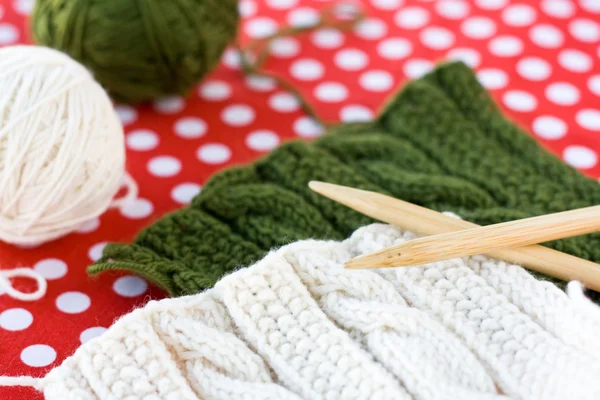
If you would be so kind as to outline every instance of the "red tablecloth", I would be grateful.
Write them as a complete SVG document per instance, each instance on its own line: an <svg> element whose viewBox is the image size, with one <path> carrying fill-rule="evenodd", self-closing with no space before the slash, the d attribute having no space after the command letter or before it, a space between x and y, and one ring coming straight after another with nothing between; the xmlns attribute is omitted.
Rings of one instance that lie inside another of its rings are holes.
<svg viewBox="0 0 600 400"><path fill-rule="evenodd" d="M600 22L600 0L549 0L541 1L475 0L412 1L408 0L366 0L362 3L369 16L353 33L325 29L302 37L281 39L274 46L267 68L290 78L327 119L351 121L371 118L388 95L407 79L417 77L443 59L462 59L478 71L478 76L506 111L549 150L592 177L600 177ZM22 303L0 294L0 375L42 375L65 359L83 342L103 332L119 316L164 293L137 277L109 273L90 280L84 269L100 255L103 244L109 241L130 241L139 230L164 214L187 203L211 174L231 164L249 162L287 139L316 137L323 130L300 111L294 98L266 79L244 78L238 68L235 53L228 49L218 67L188 98L170 97L142 107L116 106L125 127L128 153L127 168L140 185L140 198L123 209L110 211L61 240L25 249L0 244L1 269L29 265L48 278L48 292L42 300ZM240 0L243 25L239 32L245 39L268 34L285 24L313 23L328 1L294 0ZM34 0L0 0L0 46L29 42L26 19ZM29 389L0 389L1 399L43 398Z"/></svg>

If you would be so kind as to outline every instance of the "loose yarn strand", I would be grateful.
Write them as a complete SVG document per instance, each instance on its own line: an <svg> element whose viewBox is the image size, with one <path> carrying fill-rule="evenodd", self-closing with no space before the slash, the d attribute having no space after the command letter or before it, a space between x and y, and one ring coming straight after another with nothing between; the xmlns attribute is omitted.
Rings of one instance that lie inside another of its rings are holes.
<svg viewBox="0 0 600 400"><path fill-rule="evenodd" d="M16 377L10 376L0 376L0 386L10 387L21 386L28 387L32 387L38 390L42 391L42 379L29 376L20 376Z"/></svg>
<svg viewBox="0 0 600 400"><path fill-rule="evenodd" d="M34 301L40 299L46 294L47 286L47 282L43 276L32 269L28 268L17 268L10 270L0 271L0 289L4 290L8 296L14 299L24 301ZM36 291L32 293L28 293L22 292L14 288L9 278L16 278L14 277L30 278L36 281L37 285Z"/></svg>
<svg viewBox="0 0 600 400"><path fill-rule="evenodd" d="M111 204L110 204L109 208L117 208L122 206L128 203L134 199L138 197L139 192L139 188L137 183L131 175L126 171L125 172L123 178L124 187L125 186L127 191L125 195L119 198L112 200Z"/></svg>
<svg viewBox="0 0 600 400"><path fill-rule="evenodd" d="M244 49L237 41L235 46L239 54L241 66L245 75L257 75L266 77L275 80L280 87L289 92L297 99L302 109L322 126L328 128L338 124L335 122L330 122L323 119L294 85L278 74L262 69L269 55L270 45L275 39L288 36L297 36L301 34L323 28L336 28L342 30L352 29L357 24L364 19L365 15L360 4L346 2L344 3L338 3L326 8L322 11L319 19L315 24L306 26L285 26L273 34L264 38L252 40ZM246 55L251 54L255 55L255 59L252 63ZM345 15L349 15L347 19L342 18Z"/></svg>

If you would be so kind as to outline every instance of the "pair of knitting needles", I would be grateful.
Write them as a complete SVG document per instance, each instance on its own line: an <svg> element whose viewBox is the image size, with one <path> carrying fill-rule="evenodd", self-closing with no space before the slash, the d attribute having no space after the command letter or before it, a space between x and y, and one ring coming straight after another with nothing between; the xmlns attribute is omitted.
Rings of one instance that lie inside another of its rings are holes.
<svg viewBox="0 0 600 400"><path fill-rule="evenodd" d="M314 191L370 217L390 224L427 235L432 235L413 240L370 254L354 258L345 263L345 267L352 269L395 267L417 265L477 254L485 254L498 259L525 266L533 270L564 280L578 280L590 289L600 291L600 265L589 261L536 244L558 239L600 231L600 206L595 206L486 226L481 226L378 193L323 182L311 181L308 186Z"/></svg>

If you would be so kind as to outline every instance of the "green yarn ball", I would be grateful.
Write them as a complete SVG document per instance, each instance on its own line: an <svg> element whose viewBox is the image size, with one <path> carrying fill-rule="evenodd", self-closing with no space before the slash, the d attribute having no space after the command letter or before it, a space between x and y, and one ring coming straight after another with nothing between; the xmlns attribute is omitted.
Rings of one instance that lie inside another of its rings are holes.
<svg viewBox="0 0 600 400"><path fill-rule="evenodd" d="M137 103L172 94L184 95L206 74L216 65L227 44L235 38L239 17L236 0L37 0L31 21L33 36L37 43L63 51L88 67L93 72L95 77L110 93L117 100L129 103Z"/></svg>

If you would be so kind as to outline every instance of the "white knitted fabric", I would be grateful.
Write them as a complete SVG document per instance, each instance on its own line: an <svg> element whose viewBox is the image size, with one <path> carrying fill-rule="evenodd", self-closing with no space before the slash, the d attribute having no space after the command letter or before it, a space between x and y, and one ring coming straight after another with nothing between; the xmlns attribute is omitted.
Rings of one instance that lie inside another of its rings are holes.
<svg viewBox="0 0 600 400"><path fill-rule="evenodd" d="M414 238L413 234L381 223L359 229L345 242L304 240L269 253L262 261L224 277L213 289L193 296L154 301L117 321L105 334L83 345L77 352L45 377L40 386L48 400L264 399L367 399L600 399L600 341L595 338L600 329L600 311L582 295L575 282L571 298L550 283L538 281L521 267L479 256L441 262L420 267L374 270L344 270L343 263L350 258Z"/></svg>

